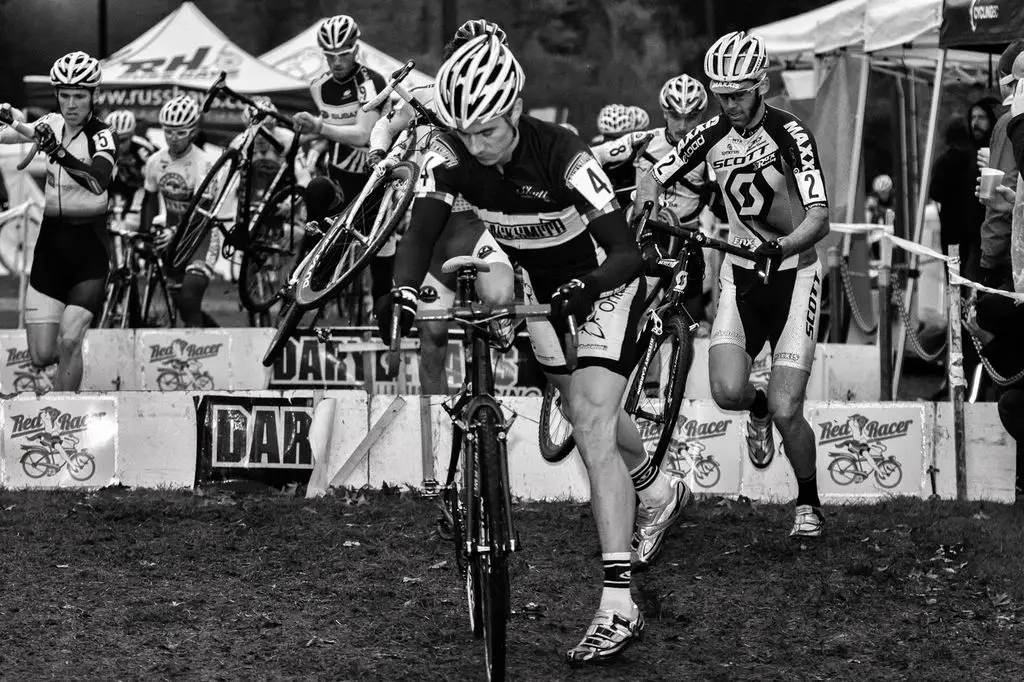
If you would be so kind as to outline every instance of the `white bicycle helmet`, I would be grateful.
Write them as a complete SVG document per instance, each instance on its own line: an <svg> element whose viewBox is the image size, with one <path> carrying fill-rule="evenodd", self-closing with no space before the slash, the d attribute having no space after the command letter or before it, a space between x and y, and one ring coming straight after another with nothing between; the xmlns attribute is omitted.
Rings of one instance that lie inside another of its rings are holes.
<svg viewBox="0 0 1024 682"><path fill-rule="evenodd" d="M51 84L56 87L68 87L92 89L96 88L101 82L101 73L100 64L98 60L81 51L69 53L55 61L49 75Z"/></svg>
<svg viewBox="0 0 1024 682"><path fill-rule="evenodd" d="M768 58L764 42L757 36L738 31L726 34L716 41L707 51L704 61L704 70L711 83L711 91L734 91L744 88L749 81L759 82L767 75Z"/></svg>
<svg viewBox="0 0 1024 682"><path fill-rule="evenodd" d="M628 108L633 112L633 126L630 132L641 131L646 130L650 125L650 118L646 110L638 106L632 105Z"/></svg>
<svg viewBox="0 0 1024 682"><path fill-rule="evenodd" d="M326 19L321 24L317 33L318 44L323 51L337 51L351 49L360 37L360 29L354 20L349 15L337 15Z"/></svg>
<svg viewBox="0 0 1024 682"><path fill-rule="evenodd" d="M611 104L603 106L599 113L597 119L597 129L603 135L616 135L625 133L634 129L635 125L636 112L626 105L618 104Z"/></svg>
<svg viewBox="0 0 1024 682"><path fill-rule="evenodd" d="M159 112L159 122L161 126L171 128L193 128L199 123L201 113L198 103L192 98L186 95L180 95L165 103Z"/></svg>
<svg viewBox="0 0 1024 682"><path fill-rule="evenodd" d="M455 41L466 41L475 37L492 33L503 45L507 45L507 36L504 30L499 27L496 23L488 21L484 19L473 19L465 22L458 28L453 37Z"/></svg>
<svg viewBox="0 0 1024 682"><path fill-rule="evenodd" d="M705 88L702 83L686 74L682 74L666 81L660 92L659 101L662 108L679 116L685 116L703 112L708 104L708 96Z"/></svg>
<svg viewBox="0 0 1024 682"><path fill-rule="evenodd" d="M893 180L888 174L880 174L874 179L872 185L872 190L878 194L883 194L891 191L893 187Z"/></svg>
<svg viewBox="0 0 1024 682"><path fill-rule="evenodd" d="M132 111L125 109L111 111L105 118L106 125L116 134L120 136L126 136L134 134L137 126L136 117Z"/></svg>
<svg viewBox="0 0 1024 682"><path fill-rule="evenodd" d="M461 130L467 129L475 124L490 121L506 114L512 109L521 92L525 82L525 74L509 48L501 43L495 35L477 36L457 49L451 57L439 67L434 86L434 102L438 116L445 125Z"/></svg>

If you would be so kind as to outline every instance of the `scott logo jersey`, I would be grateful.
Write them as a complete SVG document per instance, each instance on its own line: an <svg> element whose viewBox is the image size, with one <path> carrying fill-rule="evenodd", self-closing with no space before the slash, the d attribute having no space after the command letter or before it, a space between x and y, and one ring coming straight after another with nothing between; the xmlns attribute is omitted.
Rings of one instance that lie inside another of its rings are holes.
<svg viewBox="0 0 1024 682"><path fill-rule="evenodd" d="M592 219L618 209L612 184L583 140L566 129L523 115L517 128L520 138L510 161L501 168L483 165L473 157L455 134L445 133L437 137L426 154L416 188L416 198L436 198L451 205L460 194L468 201L502 247L528 271L542 301L546 300L552 289L570 279L588 274L602 262L606 256L587 228Z"/></svg>
<svg viewBox="0 0 1024 682"><path fill-rule="evenodd" d="M666 156L653 167L653 176L663 186L668 187L704 162L711 168L722 190L729 219L731 243L754 248L762 242L790 234L803 220L807 210L816 206L828 208L826 189L814 138L810 131L792 114L767 105L761 124L751 131L740 133L723 116L716 116L693 130ZM803 266L818 259L813 249L801 254L795 254L782 263L782 269ZM737 258L736 264L748 268L754 267L751 262Z"/></svg>
<svg viewBox="0 0 1024 682"><path fill-rule="evenodd" d="M385 86L385 80L380 74L362 65L357 64L351 75L343 81L339 82L333 78L330 72L326 72L312 81L310 85L311 94L325 123L337 125L351 125L355 123L358 113L363 105L377 96ZM364 147L357 148L332 142L332 153L329 161L337 166L340 170L353 173L368 173L367 153L368 149Z"/></svg>
<svg viewBox="0 0 1024 682"><path fill-rule="evenodd" d="M108 204L108 191L96 193L86 186L94 181L88 175L69 171L55 162L46 160L46 181L44 193L45 204L44 215L72 218L86 218L105 215ZM86 164L92 164L95 156L105 158L115 165L111 170L111 177L116 176L116 143L112 131L95 116L90 117L79 131L71 139L64 139L65 123L61 114L51 113L34 122L33 127L45 122L53 130L56 140L74 157Z"/></svg>
<svg viewBox="0 0 1024 682"><path fill-rule="evenodd" d="M153 154L146 163L144 177L144 188L146 192L158 192L164 203L167 215L167 227L177 226L188 207L197 189L212 168L214 162L210 155L193 145L185 155L175 160L166 149L162 149ZM212 183L210 193L214 191L216 183Z"/></svg>

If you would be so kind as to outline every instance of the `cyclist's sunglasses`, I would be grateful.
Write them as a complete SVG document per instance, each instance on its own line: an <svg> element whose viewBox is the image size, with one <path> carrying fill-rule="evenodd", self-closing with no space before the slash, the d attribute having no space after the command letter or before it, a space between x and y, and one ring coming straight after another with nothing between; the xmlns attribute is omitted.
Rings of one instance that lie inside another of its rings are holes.
<svg viewBox="0 0 1024 682"><path fill-rule="evenodd" d="M163 128L164 137L169 140L182 140L186 139L196 131L196 127L191 127L187 128Z"/></svg>
<svg viewBox="0 0 1024 682"><path fill-rule="evenodd" d="M336 50L324 51L324 55L329 58L332 57L344 57L349 56L355 53L358 49L358 44L354 44L351 48Z"/></svg>

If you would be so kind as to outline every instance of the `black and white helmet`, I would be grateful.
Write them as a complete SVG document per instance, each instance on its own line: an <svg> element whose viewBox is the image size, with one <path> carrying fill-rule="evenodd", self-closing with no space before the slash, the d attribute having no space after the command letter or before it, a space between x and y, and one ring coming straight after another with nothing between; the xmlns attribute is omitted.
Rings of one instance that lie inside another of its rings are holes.
<svg viewBox="0 0 1024 682"><path fill-rule="evenodd" d="M674 77L665 82L660 92L659 101L662 108L679 116L684 116L702 113L708 105L708 97L706 89L700 81L685 74Z"/></svg>
<svg viewBox="0 0 1024 682"><path fill-rule="evenodd" d="M322 22L317 32L317 38L320 48L326 52L345 50L353 48L360 36L360 29L354 20L349 15L337 15L326 19Z"/></svg>
<svg viewBox="0 0 1024 682"><path fill-rule="evenodd" d="M201 113L199 105L196 100L186 95L180 95L166 102L159 112L159 122L161 126L171 128L192 128L198 125Z"/></svg>
<svg viewBox="0 0 1024 682"><path fill-rule="evenodd" d="M768 65L768 56L763 40L757 36L738 31L726 34L716 41L707 51L704 61L704 70L711 83L711 91L733 91L749 86L750 81L759 82L766 76Z"/></svg>
<svg viewBox="0 0 1024 682"><path fill-rule="evenodd" d="M458 28L454 35L454 40L461 42L466 41L478 36L491 34L495 35L503 45L507 45L507 36L504 30L499 27L496 23L488 21L484 19L473 19L465 22Z"/></svg>
<svg viewBox="0 0 1024 682"><path fill-rule="evenodd" d="M49 75L51 84L56 87L68 87L94 89L101 83L101 73L100 64L98 60L81 51L77 51L68 54L56 60L51 69Z"/></svg>
<svg viewBox="0 0 1024 682"><path fill-rule="evenodd" d="M121 109L110 112L105 119L106 125L116 134L123 137L134 134L137 126L136 117L132 111L125 109Z"/></svg>
<svg viewBox="0 0 1024 682"><path fill-rule="evenodd" d="M647 112L641 107L634 105L630 105L629 108L633 116L633 124L630 132L646 130L650 125L650 118Z"/></svg>
<svg viewBox="0 0 1024 682"><path fill-rule="evenodd" d="M597 127L600 134L605 135L617 135L626 133L635 129L636 117L636 111L624 104L606 104L599 112L597 119Z"/></svg>
<svg viewBox="0 0 1024 682"><path fill-rule="evenodd" d="M495 119L511 111L523 88L525 81L523 70L511 51L494 34L475 37L459 48L439 68L434 86L434 102L438 116L445 125L464 131L473 125Z"/></svg>

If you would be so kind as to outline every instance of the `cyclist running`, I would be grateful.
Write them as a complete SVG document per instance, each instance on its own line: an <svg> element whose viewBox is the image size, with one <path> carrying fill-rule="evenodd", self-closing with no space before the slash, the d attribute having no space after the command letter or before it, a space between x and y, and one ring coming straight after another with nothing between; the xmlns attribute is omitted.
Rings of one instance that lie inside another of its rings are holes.
<svg viewBox="0 0 1024 682"><path fill-rule="evenodd" d="M378 306L381 333L388 342L393 313L403 336L411 329L419 302L417 287L428 270L432 252L449 219L454 199L461 195L472 204L502 247L522 266L528 303L551 302L552 319L527 322L535 354L549 378L569 400L570 422L587 471L604 564L604 585L599 608L582 641L566 654L570 664L597 663L613 658L642 636L645 621L631 596L630 542L633 529L635 492L646 509L644 532L658 529L658 545L691 496L683 481L660 472L645 451L637 428L619 408L635 354L635 330L643 302L640 251L617 204L610 183L584 142L564 128L523 115L523 71L510 50L494 35L472 38L441 65L435 84L434 109L452 130L435 138L419 176L409 229L398 246L395 289ZM569 314L581 322L578 368L569 374L561 341Z"/></svg>
<svg viewBox="0 0 1024 682"><path fill-rule="evenodd" d="M747 443L752 463L766 467L775 455L772 424L778 428L798 482L795 520L790 537L816 537L822 533L823 523L816 481L814 434L802 411L816 342L821 285L821 266L814 245L829 233L828 202L815 142L810 130L792 114L766 105L768 60L763 41L757 36L735 31L720 38L706 53L704 67L724 112L694 129L639 183L638 202L657 201L661 193L706 161L712 167L725 199L732 243L753 248L773 261L770 284L763 284L751 262L726 256L720 274L721 295L710 344L709 372L713 397L723 410L750 410ZM751 362L768 340L774 355L767 394L750 383Z"/></svg>
<svg viewBox="0 0 1024 682"><path fill-rule="evenodd" d="M139 209L133 204L143 184L143 172L146 161L156 150L156 146L144 138L135 134L137 127L136 117L132 111L125 109L113 111L106 116L105 122L117 138L117 155L116 160L117 174L109 189L110 195L121 200L119 219L124 219L129 212Z"/></svg>
<svg viewBox="0 0 1024 682"><path fill-rule="evenodd" d="M448 222L435 248L427 274L420 289L422 310L445 309L454 303L455 275L442 273L441 266L447 259L460 255L476 255L491 263L492 271L479 274L476 282L477 292L483 300L506 303L514 298L512 267L507 256L468 203L460 196L455 199ZM446 364L449 326L445 321L420 322L417 329L420 342L419 373L421 392L425 394L445 394L449 390ZM397 133L411 125L426 125L418 117L413 107L403 103L387 116L380 119L371 133L370 157L374 165L383 158ZM480 18L463 23L445 48L444 58L448 59L456 49L474 37L493 33L503 45L507 45L506 33L496 24ZM433 107L433 85L413 89L410 93L427 107ZM514 328L506 324L502 329L505 342L509 345L514 341ZM423 128L416 132L428 133L428 129Z"/></svg>
<svg viewBox="0 0 1024 682"><path fill-rule="evenodd" d="M60 112L46 115L31 125L38 148L47 155L44 214L36 243L25 304L25 319L28 347L32 363L37 373L55 361L59 364L53 386L56 391L78 391L82 377L82 345L86 332L102 308L109 265L109 245L107 235L108 188L114 178L116 145L112 132L95 114L95 91L101 80L100 62L80 50L63 56L53 64L50 73ZM25 141L12 127L0 130L0 144ZM0 122L14 122L10 104L0 104Z"/></svg>
<svg viewBox="0 0 1024 682"><path fill-rule="evenodd" d="M139 231L151 233L161 197L166 209L166 224L156 236L154 243L158 250L165 250L171 243L183 215L186 211L198 187L212 168L215 158L195 145L195 140L201 115L199 104L188 95L180 95L166 102L159 113L159 120L168 146L152 155L146 165L144 175L144 194ZM185 327L217 327L216 322L202 310L202 302L215 265L220 255L222 238L221 232L214 227L200 246L192 262L182 269L169 268L168 276L173 301ZM216 191L211 185L210 193Z"/></svg>
<svg viewBox="0 0 1024 682"><path fill-rule="evenodd" d="M371 167L367 155L371 129L382 114L382 109L364 113L361 106L376 97L386 83L380 74L357 62L360 30L355 21L348 15L337 15L324 20L317 31L318 43L327 61L329 70L311 82L310 91L319 111L318 115L300 111L294 118L298 133L317 135L330 143L330 153L327 162L328 178L314 178L307 187L305 195L308 220L317 222L339 211L360 192L369 179ZM370 263L374 299L385 294L391 286L394 255L386 248Z"/></svg>

